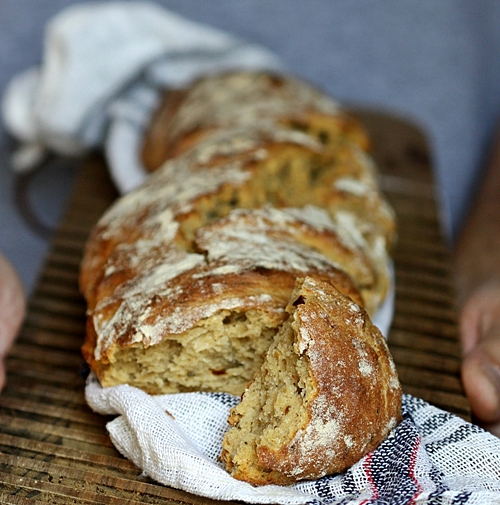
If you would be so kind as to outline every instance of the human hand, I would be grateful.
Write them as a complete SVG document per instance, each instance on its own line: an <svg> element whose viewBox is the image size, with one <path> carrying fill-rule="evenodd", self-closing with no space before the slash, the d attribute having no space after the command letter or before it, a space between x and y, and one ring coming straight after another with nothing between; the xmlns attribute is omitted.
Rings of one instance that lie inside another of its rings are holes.
<svg viewBox="0 0 500 505"><path fill-rule="evenodd" d="M4 360L18 332L25 315L26 305L25 297L20 279L6 258L0 254L0 391L5 384L5 371Z"/></svg>
<svg viewBox="0 0 500 505"><path fill-rule="evenodd" d="M495 435L500 436L500 282L490 282L477 289L463 305L460 315L460 333L463 354L462 373L462 378L465 390L470 402L472 411L479 424Z"/></svg>

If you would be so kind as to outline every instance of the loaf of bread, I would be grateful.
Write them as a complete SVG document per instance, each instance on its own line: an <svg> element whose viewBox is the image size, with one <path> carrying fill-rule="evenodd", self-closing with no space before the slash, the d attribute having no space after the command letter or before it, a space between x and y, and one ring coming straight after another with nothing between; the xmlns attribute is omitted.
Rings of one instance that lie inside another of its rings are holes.
<svg viewBox="0 0 500 505"><path fill-rule="evenodd" d="M234 476L256 483L287 483L300 478L311 478L346 467L380 442L399 418L401 394L390 355L369 317L374 315L387 294L390 278L388 257L396 236L394 213L379 191L376 168L368 153L370 142L362 127L325 94L292 78L248 71L206 76L182 91L169 91L146 132L142 156L151 173L142 186L117 200L98 222L88 240L81 268L80 285L88 305L87 332L82 352L104 387L127 383L153 394L192 391L223 391L244 396L241 406L233 412L223 457ZM304 459L316 450L330 461L327 465L314 459L307 466Z"/></svg>
<svg viewBox="0 0 500 505"><path fill-rule="evenodd" d="M401 390L396 372L384 339L377 328L372 325L364 309L334 288L331 284L311 278L299 279L286 310L289 316L280 329L266 355L264 363L244 393L240 404L232 409L229 421L232 426L224 437L222 458L232 476L255 484L289 484L300 479L316 479L326 475L344 471L376 447L396 425L400 418Z"/></svg>

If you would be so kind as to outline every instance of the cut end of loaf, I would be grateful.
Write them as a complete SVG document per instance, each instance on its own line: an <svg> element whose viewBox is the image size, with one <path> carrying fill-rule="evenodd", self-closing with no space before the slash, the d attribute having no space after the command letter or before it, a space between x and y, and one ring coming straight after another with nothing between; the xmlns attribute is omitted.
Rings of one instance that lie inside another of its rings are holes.
<svg viewBox="0 0 500 505"><path fill-rule="evenodd" d="M344 471L379 444L395 426L400 417L401 391L395 368L382 336L371 323L365 311L329 284L309 278L299 279L287 310L290 315L278 332L258 373L243 395L241 403L231 411L229 422L232 426L224 438L222 458L230 475L255 485L272 484L286 485L302 479L315 479L325 475Z"/></svg>
<svg viewBox="0 0 500 505"><path fill-rule="evenodd" d="M204 320L194 328L178 335L173 335L156 345L144 349L143 342L123 348L116 347L109 357L109 363L101 366L100 377L102 385L106 387L126 383L139 388L151 394L162 394L195 391L225 391L235 395L241 395L247 384L262 362L263 357L284 317L283 313L252 310L242 311L223 310Z"/></svg>
<svg viewBox="0 0 500 505"><path fill-rule="evenodd" d="M305 426L310 418L307 406L316 395L316 388L306 365L294 349L295 335L290 323L285 323L281 329L267 355L262 367L244 394L242 403L230 413L229 423L233 426L224 439L222 459L226 462L226 467L233 477L250 482L255 485L272 484L286 485L296 480L280 472L268 467L260 462L259 449L265 446L279 452L281 447L286 446L300 427Z"/></svg>

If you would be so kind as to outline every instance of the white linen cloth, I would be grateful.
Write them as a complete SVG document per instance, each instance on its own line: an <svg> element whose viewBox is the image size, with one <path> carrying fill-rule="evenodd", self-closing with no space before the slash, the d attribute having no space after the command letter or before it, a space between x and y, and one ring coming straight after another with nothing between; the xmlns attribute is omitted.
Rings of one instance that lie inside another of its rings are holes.
<svg viewBox="0 0 500 505"><path fill-rule="evenodd" d="M13 167L19 171L32 169L41 161L48 150L67 155L79 155L94 147L105 147L113 176L120 190L127 191L142 181L145 176L137 156L141 130L136 125L144 125L165 87L182 85L202 73L238 68L282 68L278 58L262 47L247 43L224 32L188 20L149 2L99 2L71 6L54 17L46 28L42 66L25 71L10 81L2 100L2 115L7 130L24 144L13 156Z"/></svg>
<svg viewBox="0 0 500 505"><path fill-rule="evenodd" d="M17 170L27 170L37 165L48 150L76 156L96 147L104 148L110 170L119 190L126 193L145 178L138 156L141 133L165 86L179 86L201 73L234 68L282 68L281 62L265 49L246 43L220 31L188 21L151 3L141 2L107 2L73 6L63 11L47 26L42 67L27 70L11 82L2 100L2 113L7 129L24 144L12 159ZM207 497L261 503L376 504L500 504L500 440L453 415L439 410L418 399L408 396L404 397L404 420L381 446L343 474L287 487L272 486L254 487L229 477L218 460L221 440L226 429L228 410L239 400L231 395L195 393L153 397L127 385L103 389L91 373L86 388L86 401L95 412L118 416L107 425L110 436L118 450L158 482ZM385 335L392 316L393 292L376 321Z"/></svg>
<svg viewBox="0 0 500 505"><path fill-rule="evenodd" d="M363 458L345 473L283 487L274 485L255 487L232 478L225 470L218 459L230 408L238 403L239 398L223 393L191 393L151 396L136 388L124 385L103 389L92 373L87 381L86 398L91 408L98 413L118 416L107 424L107 429L116 448L143 470L145 474L158 482L202 496L224 500L240 500L250 503L365 505L453 504L486 505L500 504L500 439L457 417L436 408L419 399L405 395L403 402L404 419L387 439L374 451Z"/></svg>

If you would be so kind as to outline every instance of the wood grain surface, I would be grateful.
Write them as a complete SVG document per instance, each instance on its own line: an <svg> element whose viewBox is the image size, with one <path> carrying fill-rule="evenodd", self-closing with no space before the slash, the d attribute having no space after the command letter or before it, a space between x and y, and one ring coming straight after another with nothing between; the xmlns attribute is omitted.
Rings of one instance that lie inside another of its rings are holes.
<svg viewBox="0 0 500 505"><path fill-rule="evenodd" d="M111 419L93 413L84 402L84 387L87 370L80 353L85 327L85 306L77 286L78 270L83 248L90 229L105 209L117 196L101 158L95 157L83 163L66 212L52 243L36 288L30 300L28 314L22 331L7 360L8 384L0 398L0 502L8 504L158 504L199 504L213 501L159 485L142 476L140 470L120 455L111 444L104 425ZM442 234L432 174L428 143L420 131L408 122L384 113L365 111L357 111L374 139L374 156L380 167L382 188L398 215L399 240L395 253L396 283L396 306L389 342L405 392L420 397L437 406L470 420L470 410L459 379L460 358L449 252Z"/></svg>

